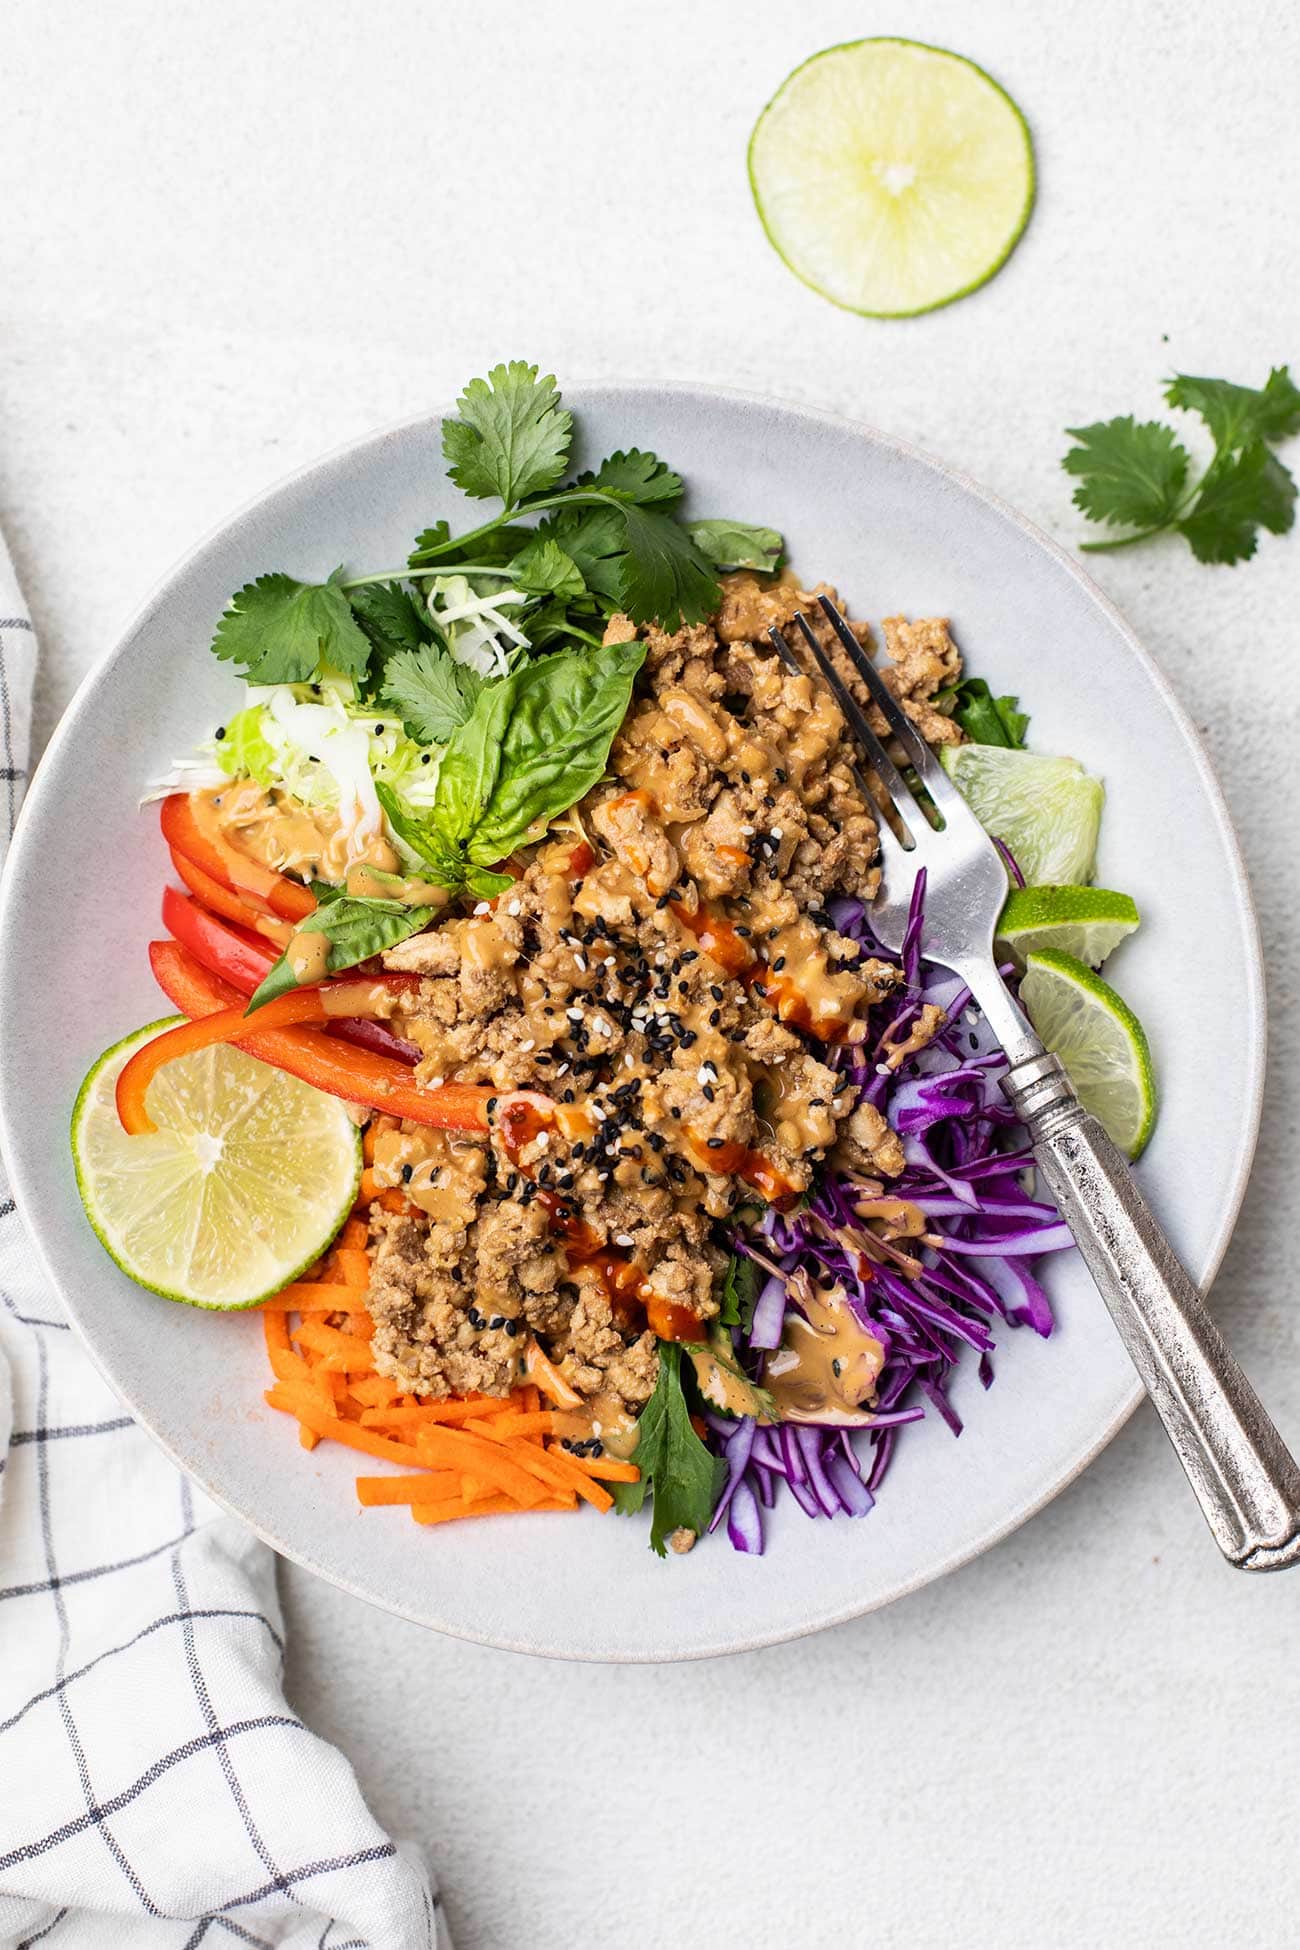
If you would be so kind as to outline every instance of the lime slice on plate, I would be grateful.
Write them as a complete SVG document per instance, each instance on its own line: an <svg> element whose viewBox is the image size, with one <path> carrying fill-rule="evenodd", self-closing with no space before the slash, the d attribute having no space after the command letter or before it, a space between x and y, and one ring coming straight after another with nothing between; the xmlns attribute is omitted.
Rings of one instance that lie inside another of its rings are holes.
<svg viewBox="0 0 1300 1950"><path fill-rule="evenodd" d="M1136 1158L1148 1142L1156 1112L1156 1092L1149 1044L1140 1022L1122 998L1083 962L1056 949L1029 953L1020 991L1022 1004L1042 1041L1062 1062L1083 1105L1097 1117L1113 1141L1131 1158Z"/></svg>
<svg viewBox="0 0 1300 1950"><path fill-rule="evenodd" d="M1086 773L1078 761L996 746L969 743L942 748L941 761L987 831L1005 843L1029 886L1085 883L1091 877L1105 793L1101 781Z"/></svg>
<svg viewBox="0 0 1300 1950"><path fill-rule="evenodd" d="M1087 886L1033 886L1010 893L997 927L997 940L1022 967L1028 953L1055 948L1097 969L1123 938L1137 928L1141 919L1135 903L1128 894Z"/></svg>
<svg viewBox="0 0 1300 1950"><path fill-rule="evenodd" d="M763 111L749 141L749 175L758 213L771 242L791 270L820 294L848 309L875 316L905 316L939 307L977 288L1000 268L1022 233L1035 196L1034 158L1029 132L1018 106L983 70L960 55L909 40L882 36L823 50L792 73Z"/></svg>
<svg viewBox="0 0 1300 1950"><path fill-rule="evenodd" d="M229 1045L215 1045L179 1058L157 1072L146 1100L157 1131L129 1137L119 1123L114 1094L118 1076L130 1054L180 1017L145 1027L111 1048L93 1066L79 1092L72 1119L72 1145L79 1191L90 1222L109 1254L134 1281L168 1298L216 1310L246 1307L280 1290L322 1254L347 1217L359 1186L362 1136L341 1102Z"/></svg>

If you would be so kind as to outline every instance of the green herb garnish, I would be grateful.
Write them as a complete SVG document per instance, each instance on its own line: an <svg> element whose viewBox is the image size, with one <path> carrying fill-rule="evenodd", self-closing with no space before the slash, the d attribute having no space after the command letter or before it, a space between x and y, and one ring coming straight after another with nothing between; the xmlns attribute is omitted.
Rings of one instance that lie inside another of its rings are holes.
<svg viewBox="0 0 1300 1950"><path fill-rule="evenodd" d="M1024 736L1029 724L1029 716L1020 710L1018 696L995 696L984 679L968 678L937 697L936 705L951 715L974 743L1020 749L1024 748Z"/></svg>
<svg viewBox="0 0 1300 1950"><path fill-rule="evenodd" d="M1067 430L1078 443L1065 454L1062 467L1080 479L1072 500L1091 520L1136 532L1080 545L1095 552L1127 547L1164 532L1181 533L1201 562L1233 564L1254 555L1260 527L1281 535L1293 526L1296 489L1291 473L1272 453L1272 446L1300 432L1300 395L1285 366L1272 370L1262 390L1215 379L1176 374L1163 394L1169 406L1198 413L1215 441L1215 456L1189 488L1190 456L1167 423L1137 422L1130 415Z"/></svg>
<svg viewBox="0 0 1300 1950"><path fill-rule="evenodd" d="M665 1556L668 1537L680 1527L701 1535L707 1528L726 1465L710 1452L693 1428L681 1381L680 1350L674 1342L659 1342L659 1372L656 1388L639 1419L637 1445L632 1457L641 1472L637 1483L610 1485L618 1509L626 1514L641 1510L648 1489L654 1491L650 1544L658 1555Z"/></svg>

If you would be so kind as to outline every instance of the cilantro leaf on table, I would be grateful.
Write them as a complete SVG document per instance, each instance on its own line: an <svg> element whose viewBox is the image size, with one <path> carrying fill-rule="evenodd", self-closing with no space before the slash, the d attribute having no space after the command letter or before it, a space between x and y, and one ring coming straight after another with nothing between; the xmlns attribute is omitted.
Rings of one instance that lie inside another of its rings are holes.
<svg viewBox="0 0 1300 1950"><path fill-rule="evenodd" d="M1261 526L1274 533L1285 533L1293 524L1296 489L1292 475L1260 440L1236 454L1221 454L1206 472L1193 511L1177 524L1179 532L1187 539L1199 561L1230 564L1252 557L1257 547L1257 529Z"/></svg>
<svg viewBox="0 0 1300 1950"><path fill-rule="evenodd" d="M427 641L415 649L399 650L389 658L384 671L383 698L399 715L411 737L423 745L447 745L456 729L470 717L484 681L476 671L451 657L441 645Z"/></svg>
<svg viewBox="0 0 1300 1950"><path fill-rule="evenodd" d="M322 664L354 679L363 677L370 657L370 640L356 620L347 594L334 578L324 584L305 584L281 572L261 576L235 593L219 621L212 648L217 657L241 664L248 682L260 685L311 681Z"/></svg>
<svg viewBox="0 0 1300 1950"><path fill-rule="evenodd" d="M1263 389L1246 388L1223 380L1178 374L1166 386L1165 399L1173 407L1197 412L1205 422L1219 448L1231 451L1260 439L1272 444L1300 433L1300 395L1285 366L1272 369Z"/></svg>
<svg viewBox="0 0 1300 1950"><path fill-rule="evenodd" d="M567 464L572 428L572 416L562 408L553 374L539 378L538 367L520 360L494 367L486 379L471 379L458 403L460 418L444 422L443 447L452 480L467 494L480 498L498 497L510 508L558 483Z"/></svg>
<svg viewBox="0 0 1300 1950"><path fill-rule="evenodd" d="M1151 529L1167 522L1176 510L1189 467L1189 456L1169 427L1157 421L1137 423L1131 415L1066 430L1080 444L1068 451L1061 465L1081 481L1071 498L1092 520Z"/></svg>
<svg viewBox="0 0 1300 1950"><path fill-rule="evenodd" d="M648 1490L654 1494L650 1544L657 1554L665 1557L668 1538L680 1528L699 1536L706 1530L725 1471L725 1464L712 1454L694 1430L682 1386L679 1348L675 1343L659 1342L659 1372L656 1388L639 1419L637 1444L632 1458L641 1472L637 1483L611 1485L617 1508L625 1514L641 1510Z"/></svg>
<svg viewBox="0 0 1300 1950"><path fill-rule="evenodd" d="M1181 534L1201 562L1233 564L1254 555L1260 528L1282 535L1293 526L1296 492L1291 474L1271 451L1274 444L1300 433L1300 392L1284 366L1272 369L1263 388L1250 388L1220 379L1181 374L1172 377L1164 392L1169 405L1199 415L1215 441L1214 456L1199 479L1188 486L1189 456L1170 427L1158 421L1138 423L1130 416L1067 430L1078 443L1063 457L1062 466L1080 480L1072 498L1090 519L1135 532L1080 545L1090 552L1119 549L1167 531Z"/></svg>

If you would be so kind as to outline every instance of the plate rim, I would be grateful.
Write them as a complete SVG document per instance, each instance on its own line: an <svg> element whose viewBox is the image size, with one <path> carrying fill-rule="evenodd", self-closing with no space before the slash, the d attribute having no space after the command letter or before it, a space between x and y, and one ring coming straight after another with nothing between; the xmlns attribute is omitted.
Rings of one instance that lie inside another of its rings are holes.
<svg viewBox="0 0 1300 1950"><path fill-rule="evenodd" d="M1162 669L1118 607L1071 552L996 492L927 450L847 413L775 394L701 381L626 378L565 386L566 399L576 404L637 391L709 402L719 400L795 416L855 436L893 456L920 465L998 514L1063 568L1115 629L1163 702L1187 750L1225 848L1246 959L1246 1002L1244 1136L1218 1223L1207 1250L1204 1290L1210 1292L1241 1213L1258 1146L1267 1058L1267 1004L1259 921L1245 858L1227 801L1197 727ZM39 1227L29 1219L23 1150L9 1119L8 1094L0 1088L0 1145L18 1212L41 1267L62 1301L76 1336L100 1375L171 1462L217 1504L280 1555L366 1604L452 1638L517 1654L582 1664L671 1664L732 1655L797 1640L882 1609L968 1564L1020 1528L1080 1476L1125 1425L1145 1395L1138 1377L1106 1424L1055 1470L1045 1486L979 1534L877 1596L812 1615L793 1625L678 1651L579 1653L452 1625L404 1604L399 1596L381 1596L317 1562L308 1549L289 1543L232 1502L198 1465L183 1459L122 1382L104 1367L53 1267ZM426 429L455 413L453 403L391 421L315 455L251 495L213 524L167 568L77 685L29 778L0 879L0 997L6 991L13 869L53 772L48 763L76 733L100 683L185 574L207 550L256 510L319 473L415 429Z"/></svg>

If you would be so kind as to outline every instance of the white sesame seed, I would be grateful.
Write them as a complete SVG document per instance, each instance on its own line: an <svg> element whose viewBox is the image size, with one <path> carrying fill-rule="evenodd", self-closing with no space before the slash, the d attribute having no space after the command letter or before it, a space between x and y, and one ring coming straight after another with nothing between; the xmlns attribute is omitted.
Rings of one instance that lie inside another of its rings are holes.
<svg viewBox="0 0 1300 1950"><path fill-rule="evenodd" d="M577 1022L581 1022L583 1018L583 1012L581 1008L577 1007L569 1007L565 1012L568 1019Z"/></svg>
<svg viewBox="0 0 1300 1950"><path fill-rule="evenodd" d="M705 1063L700 1066L697 1072L697 1080L701 1083L708 1083L714 1080L714 1074L709 1064Z"/></svg>
<svg viewBox="0 0 1300 1950"><path fill-rule="evenodd" d="M535 1141L536 1147L540 1150L545 1150L549 1148L550 1142L550 1133L544 1130L538 1134Z"/></svg>
<svg viewBox="0 0 1300 1950"><path fill-rule="evenodd" d="M770 828L770 836L773 840L780 841L783 837L783 831L781 827L774 826Z"/></svg>
<svg viewBox="0 0 1300 1950"><path fill-rule="evenodd" d="M876 1075L887 1076L891 1073L889 1064L882 1062L875 1066Z"/></svg>
<svg viewBox="0 0 1300 1950"><path fill-rule="evenodd" d="M485 901L481 901L474 907L473 912L476 917L480 917L490 913L490 903Z"/></svg>
<svg viewBox="0 0 1300 1950"><path fill-rule="evenodd" d="M534 1049L536 1045L536 1041L532 1037L521 1041L519 1047L521 1052L528 1052Z"/></svg>
<svg viewBox="0 0 1300 1950"><path fill-rule="evenodd" d="M567 1061L559 1066L556 1072L556 1076L563 1076L568 1073L570 1066Z"/></svg>
<svg viewBox="0 0 1300 1950"><path fill-rule="evenodd" d="M740 830L742 835L746 837L753 836L756 830L754 826L750 824L746 824L741 826Z"/></svg>
<svg viewBox="0 0 1300 1950"><path fill-rule="evenodd" d="M625 1233L615 1235L614 1243L620 1247L625 1248L629 1248L633 1247L634 1243L632 1236Z"/></svg>
<svg viewBox="0 0 1300 1950"><path fill-rule="evenodd" d="M610 955L604 958L604 966L607 968L614 968L618 964L615 955Z"/></svg>
<svg viewBox="0 0 1300 1950"><path fill-rule="evenodd" d="M575 965L579 972L585 974L588 970L588 965L581 953L575 952L573 957Z"/></svg>
<svg viewBox="0 0 1300 1950"><path fill-rule="evenodd" d="M653 959L655 967L662 967L666 964L666 951L662 950L657 951Z"/></svg>
<svg viewBox="0 0 1300 1950"><path fill-rule="evenodd" d="M598 1104L591 1104L592 1115L602 1124L607 1119L607 1112Z"/></svg>
<svg viewBox="0 0 1300 1950"><path fill-rule="evenodd" d="M507 905L507 914L513 917L520 915L522 904L518 898L514 898Z"/></svg>
<svg viewBox="0 0 1300 1950"><path fill-rule="evenodd" d="M425 1086L429 1088L436 1088L442 1086L445 1078L441 1075L436 1075L424 1079Z"/></svg>
<svg viewBox="0 0 1300 1950"><path fill-rule="evenodd" d="M624 1053L624 1062L627 1067L633 1067L635 1060L632 1052L628 1051Z"/></svg>

